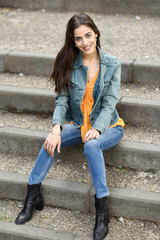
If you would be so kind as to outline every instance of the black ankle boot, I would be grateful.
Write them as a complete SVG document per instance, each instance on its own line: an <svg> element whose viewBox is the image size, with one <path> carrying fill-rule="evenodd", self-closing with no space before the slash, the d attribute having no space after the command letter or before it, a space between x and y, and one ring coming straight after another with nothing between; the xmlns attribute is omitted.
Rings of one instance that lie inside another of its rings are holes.
<svg viewBox="0 0 160 240"><path fill-rule="evenodd" d="M37 184L33 185L28 185L28 190L24 206L22 210L19 214L15 221L15 223L19 225L19 224L23 224L27 222L32 219L33 212L35 209L41 211L44 207L44 205L41 193L40 192L40 185L42 184Z"/></svg>
<svg viewBox="0 0 160 240"><path fill-rule="evenodd" d="M94 229L93 240L102 240L106 237L108 232L109 216L109 210L107 204L107 198L105 197L98 199L97 199L95 195L95 202L96 216L96 220Z"/></svg>

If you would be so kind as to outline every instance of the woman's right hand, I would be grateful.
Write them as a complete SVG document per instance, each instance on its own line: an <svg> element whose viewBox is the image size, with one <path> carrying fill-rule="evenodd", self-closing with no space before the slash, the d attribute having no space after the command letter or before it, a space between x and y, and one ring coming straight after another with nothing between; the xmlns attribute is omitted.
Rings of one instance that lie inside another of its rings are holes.
<svg viewBox="0 0 160 240"><path fill-rule="evenodd" d="M48 154L52 157L54 156L54 153L57 146L57 152L60 153L61 142L60 129L60 125L58 126L53 127L52 131L53 132L49 134L44 143L44 149L47 150ZM58 135L57 132L57 128L58 130ZM55 135L54 133L55 130Z"/></svg>

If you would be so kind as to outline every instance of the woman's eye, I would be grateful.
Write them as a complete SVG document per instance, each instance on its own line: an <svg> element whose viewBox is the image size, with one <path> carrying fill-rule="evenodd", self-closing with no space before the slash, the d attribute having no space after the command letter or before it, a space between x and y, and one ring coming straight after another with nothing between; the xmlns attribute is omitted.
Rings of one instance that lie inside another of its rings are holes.
<svg viewBox="0 0 160 240"><path fill-rule="evenodd" d="M88 38L92 36L90 33L89 35L87 35Z"/></svg>
<svg viewBox="0 0 160 240"><path fill-rule="evenodd" d="M81 38L75 38L75 42L76 40L77 42L81 40Z"/></svg>

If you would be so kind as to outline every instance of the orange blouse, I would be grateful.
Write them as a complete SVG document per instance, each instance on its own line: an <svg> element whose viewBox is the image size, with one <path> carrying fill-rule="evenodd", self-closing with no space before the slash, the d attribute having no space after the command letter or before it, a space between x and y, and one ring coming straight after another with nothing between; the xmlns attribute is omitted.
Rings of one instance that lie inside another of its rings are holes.
<svg viewBox="0 0 160 240"><path fill-rule="evenodd" d="M86 83L86 89L84 97L81 105L81 109L83 114L83 125L81 127L81 131L82 141L87 131L92 128L89 117L90 117L90 113L91 113L94 102L93 93L94 86L98 76L99 72L99 69L98 71L91 81ZM122 126L123 128L125 125L123 119L119 118L119 120L113 125L108 127L114 127L118 125Z"/></svg>

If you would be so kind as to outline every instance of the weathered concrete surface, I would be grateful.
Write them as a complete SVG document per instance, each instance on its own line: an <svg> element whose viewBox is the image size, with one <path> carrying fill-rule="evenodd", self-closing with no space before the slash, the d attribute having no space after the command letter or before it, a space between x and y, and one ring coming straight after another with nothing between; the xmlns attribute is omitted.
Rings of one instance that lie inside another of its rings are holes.
<svg viewBox="0 0 160 240"><path fill-rule="evenodd" d="M144 84L142 83L149 84L153 84L157 86L158 88L160 85L160 63L158 62L149 62L149 63L142 61L135 61L133 65L133 83L139 83Z"/></svg>
<svg viewBox="0 0 160 240"><path fill-rule="evenodd" d="M107 164L114 166L122 166L140 170L144 171L151 170L160 170L160 146L152 144L125 141L121 141L118 145L108 151L104 151L104 157ZM25 129L8 127L2 127L0 130L0 151L3 152L25 154L30 155L37 155L39 152L44 142L44 141L48 134L48 132L29 129ZM74 146L74 149L69 147L65 148L61 151L61 159L68 159L74 162L76 157L76 161L80 161L84 158L83 149L83 145L82 144Z"/></svg>
<svg viewBox="0 0 160 240"><path fill-rule="evenodd" d="M54 62L56 56L52 55L36 53L22 52L13 51L9 53L7 57L8 71L10 72L17 73L21 73L25 74L41 76L45 76L49 77L51 73L53 68Z"/></svg>
<svg viewBox="0 0 160 240"><path fill-rule="evenodd" d="M0 86L0 107L1 109L10 110L20 110L24 112L40 112L48 113L52 114L54 109L55 95L53 91L45 89L19 87L11 86Z"/></svg>
<svg viewBox="0 0 160 240"><path fill-rule="evenodd" d="M83 211L85 212L89 211L89 193L91 189L91 184L83 183L54 179L45 179L42 186L42 194L44 195L44 199L45 205L49 205L57 207L65 208L73 210ZM1 189L0 198L6 198L24 201L25 200L28 178L28 176L20 174L1 172L0 173L0 183Z"/></svg>
<svg viewBox="0 0 160 240"><path fill-rule="evenodd" d="M160 146L158 145L151 144L145 143L124 141L120 141L118 145L111 149L107 151L104 151L104 156L106 163L110 165L119 167L120 166L124 166L131 169L134 169L143 171L156 170L160 169Z"/></svg>
<svg viewBox="0 0 160 240"><path fill-rule="evenodd" d="M2 51L1 49L0 54L0 72L22 73L28 75L33 75L49 77L53 69L54 62L56 57L56 55L50 55L42 53L35 53L19 51L10 51L6 50ZM129 59L131 60L122 60L122 70L121 79L122 83L136 83L147 84L151 83L157 86L159 86L160 80L160 63L158 62L154 63L152 62L136 61Z"/></svg>
<svg viewBox="0 0 160 240"><path fill-rule="evenodd" d="M38 0L1 0L0 5L2 7L24 8L30 9L32 10L41 9L45 9L55 11L66 11L91 12L95 12L95 11L107 14L140 14L155 15L159 15L160 13L160 2L157 0L151 0L153 1L147 0L111 0L113 1L107 0L98 0L100 1L94 0L90 1L80 0L82 1L74 0L76 1L70 0L67 1L63 0L56 1L50 0L44 0L46 1L41 0L37 1Z"/></svg>
<svg viewBox="0 0 160 240"><path fill-rule="evenodd" d="M38 89L21 87L9 86L0 86L0 109L11 110L20 110L24 112L41 113L53 114L54 109L55 95L54 91L43 89ZM126 97L122 97L119 101L118 105L118 109L121 117L126 120L124 121L134 126L142 126L146 125L148 127L159 128L160 110L160 104L158 100L152 100L136 98Z"/></svg>
<svg viewBox="0 0 160 240"><path fill-rule="evenodd" d="M160 103L158 100L154 100L135 98L127 97L123 97L118 105L118 109L120 114L124 120L125 118L126 123L128 123L134 126L138 126L136 125L142 126L146 125L144 126L155 128L159 128L160 112Z"/></svg>
<svg viewBox="0 0 160 240"><path fill-rule="evenodd" d="M110 211L112 216L121 216L133 219L138 219L156 222L160 222L160 217L159 213L160 209L160 194L158 193L128 189L110 188L110 194L111 194L108 198ZM56 207L61 207L68 208L74 210L85 211L85 212L89 211L94 212L94 191L91 184L79 183L68 181L52 179L45 179L42 188L42 194L44 195L45 205L52 205ZM1 186L0 198L6 198L20 200L24 200L26 191L27 177L23 175L19 174L0 172L0 188Z"/></svg>
<svg viewBox="0 0 160 240"><path fill-rule="evenodd" d="M3 72L7 71L7 65L6 58L9 53L9 51L7 50L0 50L0 72Z"/></svg>
<svg viewBox="0 0 160 240"><path fill-rule="evenodd" d="M129 189L110 188L110 196L108 196L107 200L109 204L110 214L113 216L125 217L127 218L145 220L156 222L160 222L160 214L159 216L160 208L160 194L147 191L144 191ZM95 212L94 205L94 196L95 192L92 188L91 195L90 204L91 212Z"/></svg>
<svg viewBox="0 0 160 240"><path fill-rule="evenodd" d="M16 225L13 223L1 222L0 225L0 239L7 240L61 240L59 239L68 240L74 240L75 238L75 236L73 234L61 232L39 228L21 225Z"/></svg>
<svg viewBox="0 0 160 240"><path fill-rule="evenodd" d="M0 66L4 66L0 68L1 73L7 71L13 73L22 73L28 75L33 75L49 77L52 71L56 55L51 55L39 53L34 53L19 51L20 52L14 51L0 51L0 56L1 62L2 62ZM122 60L122 83L130 83L131 79L132 79L130 67L132 60Z"/></svg>
<svg viewBox="0 0 160 240"><path fill-rule="evenodd" d="M121 76L121 82L124 84L131 83L132 81L132 66L133 60L122 60L121 63L122 63Z"/></svg>

